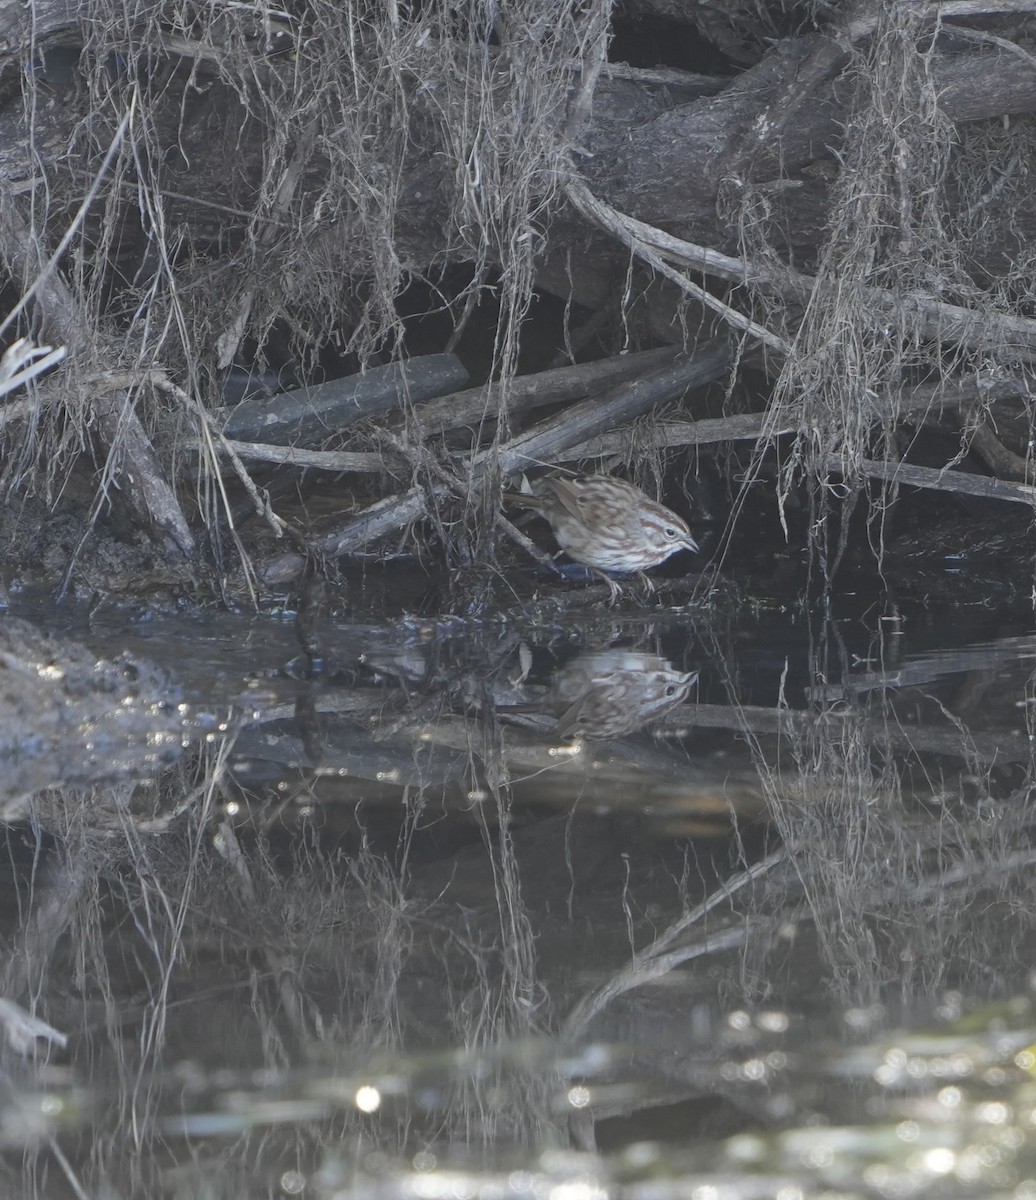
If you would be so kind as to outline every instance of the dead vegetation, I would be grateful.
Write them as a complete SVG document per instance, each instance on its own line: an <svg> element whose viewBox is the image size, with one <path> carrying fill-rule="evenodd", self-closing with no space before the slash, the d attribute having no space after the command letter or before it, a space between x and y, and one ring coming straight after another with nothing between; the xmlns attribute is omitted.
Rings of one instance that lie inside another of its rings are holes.
<svg viewBox="0 0 1036 1200"><path fill-rule="evenodd" d="M623 52L610 4L366 5L317 0L286 9L96 4L87 13L42 1L10 12L0 140L0 253L9 274L7 338L32 337L0 362L0 390L46 364L53 371L0 411L6 512L71 509L79 519L58 577L84 569L97 527L133 520L190 579L221 575L234 595L373 549L424 546L464 574L493 558L500 481L536 463L592 463L636 475L686 512L687 447L725 446L733 511L753 487L788 515L804 491L823 566L833 569L847 536L820 537L847 494L883 507L901 481L1032 503L1030 381L1033 346L1030 165L1036 85L1026 3L688 5L717 54L716 74L609 64ZM778 1001L793 1033L777 1050L816 1063L818 993L854 1004L951 988L1016 987L1030 957L1031 737L984 714L997 699L1031 714L1030 646L990 648L960 712L923 678L901 707L868 701L904 679L810 660L810 679L845 679L845 696L817 690L806 709L731 703L655 709L633 690L659 739L708 723L733 729L744 756L700 767L684 747L630 739L572 756L557 729L574 710L560 684L516 697L518 644L452 674L433 643L378 648L371 626L358 626L333 714L299 702L240 736L233 752L281 771L251 815L221 737L157 782L81 790L74 774L35 803L7 925L4 1023L11 1041L71 1039L64 1107L16 1107L37 1094L11 1069L0 1082L13 1112L2 1173L39 1194L61 1171L69 1193L291 1191L300 1179L329 1196L399 1168L407 1187L437 1166L432 1149L466 1142L483 1161L515 1146L592 1145L594 1117L655 1102L657 1079L621 1094L623 1045L660 1049L661 1081L714 1102L734 1093L729 1066L761 1060L762 1025L738 1042L724 1021L728 1003ZM227 426L228 373L276 368L291 389L322 377L457 354L475 385L426 401L400 386L396 411L274 446ZM784 844L738 872L690 862L677 839L736 811L744 827L767 806ZM832 1053L830 1080L792 1079L786 1112L763 1110L772 1076L754 1079L757 1113L814 1134L817 1097L841 1100L853 1062ZM333 478L337 513L321 525L275 491L271 463L291 479ZM626 836L619 798L655 807L663 853ZM22 520L4 548L13 569L38 553ZM1019 684L992 683L998 658L1020 651ZM335 805L346 831L334 852L319 837ZM317 612L307 654L333 661ZM943 461L902 461L936 433ZM564 1177L565 1163L544 1157L529 1183ZM691 792L697 806L661 811L662 798ZM374 1121L359 1099L368 1087L384 1107ZM545 821L528 816L528 803L564 807ZM659 668L660 647L644 645L640 665ZM868 1087L885 1051L867 1047ZM572 1111L589 1083L599 1108ZM589 740L587 695L575 711Z"/></svg>
<svg viewBox="0 0 1036 1200"><path fill-rule="evenodd" d="M54 1L0 14L8 50L0 131L0 248L12 302L5 329L65 349L65 361L8 410L2 487L9 501L32 494L58 506L74 472L94 472L83 535L110 512L165 536L160 552L196 576L233 549L250 589L291 576L308 556L329 561L403 529L457 564L492 560L502 477L543 463L596 462L661 484L683 445L749 443L747 480L774 480L780 513L805 484L815 531L832 503L866 497L879 516L900 482L975 490L960 464L971 449L1030 504L1029 381L1034 348L1031 163L1036 82L1028 4L715 5L694 36L712 39L713 75L622 65L624 27L605 0L568 7L532 0L501 10L480 0L449 6L358 5L316 0L275 10L93 2L85 13ZM398 414L339 429L281 471L345 470L341 518L314 529L296 509L267 495L261 447L224 436L227 372L275 369L298 385L440 350L459 351L483 391L480 405L440 400L430 421L401 389ZM662 342L690 356L687 378L671 376L643 407L622 403L588 421L585 390L539 426L509 399L515 376L559 353L573 363ZM622 425L664 403L683 417L631 443ZM939 430L942 462L903 462L931 428ZM248 508L290 554L238 532ZM921 388L961 398L924 411L911 402ZM725 412L687 393L724 383ZM831 567L845 546L845 527L819 548ZM747 364L765 372L767 395L744 379ZM563 302L549 319L537 315L547 295ZM648 20L648 9L630 3L622 16ZM8 530L10 560L26 554Z"/></svg>

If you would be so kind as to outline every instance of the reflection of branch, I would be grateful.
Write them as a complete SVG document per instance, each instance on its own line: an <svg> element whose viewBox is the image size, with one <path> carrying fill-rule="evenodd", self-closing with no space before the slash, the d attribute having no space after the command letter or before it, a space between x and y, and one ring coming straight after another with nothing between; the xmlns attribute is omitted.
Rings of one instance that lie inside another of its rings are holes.
<svg viewBox="0 0 1036 1200"><path fill-rule="evenodd" d="M826 700L839 699L877 689L898 688L930 683L947 675L980 671L1001 670L1008 666L1019 666L1023 660L1036 659L1036 636L1025 635L999 639L983 644L927 652L924 657L897 665L893 668L848 676L841 685L829 685L812 693L814 698Z"/></svg>
<svg viewBox="0 0 1036 1200"><path fill-rule="evenodd" d="M962 729L896 725L883 718L865 718L852 711L812 711L746 706L710 705L683 705L659 719L658 726L680 729L703 726L757 734L799 738L824 726L830 729L851 726L852 732L871 743L906 752L937 754L989 763L1028 762L1032 757L1032 746L1029 735L1013 731L962 734Z"/></svg>
<svg viewBox="0 0 1036 1200"><path fill-rule="evenodd" d="M785 852L780 849L727 881L701 904L672 924L642 952L635 955L632 961L603 985L579 1001L565 1022L563 1031L570 1035L581 1033L593 1018L617 997L635 988L643 986L667 974L685 962L704 955L743 946L751 932L755 932L770 922L762 920L744 922L715 934L708 934L697 942L673 948L676 941L688 929L701 923L708 914L746 885L751 883L785 861Z"/></svg>

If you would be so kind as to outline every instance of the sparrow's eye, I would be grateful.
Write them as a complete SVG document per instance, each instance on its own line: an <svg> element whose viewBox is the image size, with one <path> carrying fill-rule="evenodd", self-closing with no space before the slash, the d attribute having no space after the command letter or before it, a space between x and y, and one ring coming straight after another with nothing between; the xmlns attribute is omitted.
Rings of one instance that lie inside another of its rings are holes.
<svg viewBox="0 0 1036 1200"><path fill-rule="evenodd" d="M679 535L677 530L672 527L666 527L664 530L664 535L667 539L672 540L676 539Z"/></svg>

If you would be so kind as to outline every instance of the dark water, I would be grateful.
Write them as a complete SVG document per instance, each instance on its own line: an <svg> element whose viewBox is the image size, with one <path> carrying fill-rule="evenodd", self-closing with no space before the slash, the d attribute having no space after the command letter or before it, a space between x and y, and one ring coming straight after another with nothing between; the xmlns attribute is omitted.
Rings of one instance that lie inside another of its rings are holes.
<svg viewBox="0 0 1036 1200"><path fill-rule="evenodd" d="M140 721L112 726L79 715L84 688L66 680L35 743L8 752L2 930L5 946L1 1125L3 1194L52 1196L583 1197L1036 1196L1036 1015L1033 1010L1032 703L1036 641L1030 614L978 608L904 612L865 596L842 595L835 604L776 600L563 616L555 606L479 622L452 617L358 625L327 618L306 659L290 616L62 614L17 597L10 617L59 631L104 660L127 653L155 668L103 693ZM26 680L34 642L14 665ZM36 790L24 764L47 766Z"/></svg>

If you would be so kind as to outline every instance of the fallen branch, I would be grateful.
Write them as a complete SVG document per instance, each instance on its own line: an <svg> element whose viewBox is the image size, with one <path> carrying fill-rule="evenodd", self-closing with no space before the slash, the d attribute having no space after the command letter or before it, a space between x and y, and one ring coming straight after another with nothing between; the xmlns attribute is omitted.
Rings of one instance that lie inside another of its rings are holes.
<svg viewBox="0 0 1036 1200"><path fill-rule="evenodd" d="M385 472L388 462L386 454L375 452L323 451L309 450L294 446L282 446L259 442L250 442L224 438L216 449L236 453L242 460L259 461L303 469L312 469L336 472L352 472L362 474L380 474Z"/></svg>
<svg viewBox="0 0 1036 1200"><path fill-rule="evenodd" d="M533 467L558 461L563 453L599 431L634 420L658 405L679 398L688 390L703 386L721 377L730 365L734 353L725 341L716 341L706 345L687 359L615 387L600 398L591 398L561 413L501 447L481 451L471 460L474 471L498 461L502 474L509 475Z"/></svg>
<svg viewBox="0 0 1036 1200"><path fill-rule="evenodd" d="M970 473L949 469L940 470L894 462L879 462L865 459L852 461L852 471L892 484L907 484L912 486L1036 506L1036 487L1008 481L978 476ZM836 473L845 473L846 465L833 456L827 460L827 470Z"/></svg>
<svg viewBox="0 0 1036 1200"><path fill-rule="evenodd" d="M435 354L394 362L357 374L265 398L245 401L230 409L222 409L215 416L223 421L223 433L231 440L295 446L319 441L367 417L403 409L436 397L468 382L468 372L454 354Z"/></svg>
<svg viewBox="0 0 1036 1200"><path fill-rule="evenodd" d="M1015 479L1021 481L1031 478L1033 473L1032 463L1024 457L1017 454L1005 447L987 426L980 426L974 430L971 439L971 448L999 478Z"/></svg>
<svg viewBox="0 0 1036 1200"><path fill-rule="evenodd" d="M656 259L736 283L765 287L785 299L804 304L815 296L835 296L838 285L786 268L776 271L687 242L617 210L592 195L582 180L568 184L569 197L584 215L619 238L658 269ZM1005 358L1009 352L1022 361L1036 358L1036 321L1003 313L988 314L940 301L918 291L900 294L892 290L864 285L860 288L872 311L894 312L918 336L945 344L950 343L983 350L991 344L1002 346ZM785 356L791 351L787 343L667 267L662 273L728 321Z"/></svg>
<svg viewBox="0 0 1036 1200"><path fill-rule="evenodd" d="M689 90L698 95L715 95L731 83L730 76L701 74L670 67L642 67L632 66L624 62L607 63L605 74L608 78L628 80L641 85L655 85Z"/></svg>
<svg viewBox="0 0 1036 1200"><path fill-rule="evenodd" d="M615 431L603 434L571 448L569 453L573 461L617 456L626 458L636 451L715 443L724 441L757 440L762 437L770 438L799 432L799 418L792 413L784 423L774 426L768 413L753 413L692 421L669 421L659 422L645 429ZM958 409L979 403L989 405L998 398L1028 394L1028 386L1022 378L987 381L980 378L968 382L918 386L905 393L893 406L901 417L935 415L947 409Z"/></svg>
<svg viewBox="0 0 1036 1200"><path fill-rule="evenodd" d="M776 430L767 429L767 414L737 414L729 417L701 419L697 421L662 421L644 429L613 431L588 440L570 448L564 461L578 461L619 456L626 458L636 451L679 446L708 444L726 441L756 441L765 433L772 436L795 432L796 426L790 423Z"/></svg>
<svg viewBox="0 0 1036 1200"><path fill-rule="evenodd" d="M674 361L680 352L673 346L558 368L516 378L508 384L495 383L439 396L420 405L408 423L408 436L415 440L501 418L504 408L508 416L542 407L578 400L597 390L613 386ZM236 452L242 459L307 469L377 475L393 464L391 457L380 451L317 451L230 436L228 431L239 424L227 425L223 448Z"/></svg>
<svg viewBox="0 0 1036 1200"><path fill-rule="evenodd" d="M640 236L638 230L647 230L652 228L625 215L594 196L580 178L572 177L566 185L566 193L573 206L590 221L614 235L651 267L705 307L715 312L731 327L760 341L785 357L791 352L790 345L777 335L752 320L673 269L649 242Z"/></svg>
<svg viewBox="0 0 1036 1200"><path fill-rule="evenodd" d="M588 363L560 367L529 375L516 377L507 383L494 383L453 393L427 402L415 414L411 428L416 436L425 436L467 426L478 426L485 422L546 406L578 400L595 391L611 387L672 362L681 353L674 345L608 358Z"/></svg>
<svg viewBox="0 0 1036 1200"><path fill-rule="evenodd" d="M480 451L469 459L466 479L475 483L494 469L507 476L532 467L556 461L567 449L599 431L630 421L657 405L681 396L685 391L714 381L728 369L733 354L726 342L712 342L689 359L612 389L602 397L586 400L505 445ZM335 557L354 551L428 513L430 504L447 496L450 489L446 483L436 483L426 491L417 485L398 495L384 498L347 522L344 526L309 543L309 550L316 555ZM271 563L265 576L272 583L294 577L304 563L299 555L285 555Z"/></svg>

